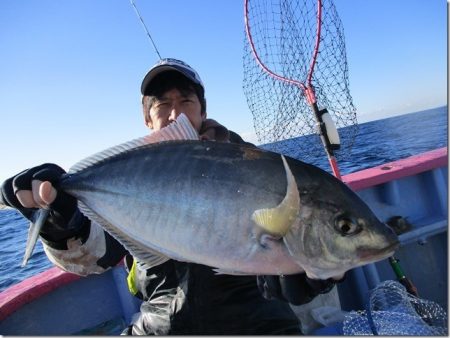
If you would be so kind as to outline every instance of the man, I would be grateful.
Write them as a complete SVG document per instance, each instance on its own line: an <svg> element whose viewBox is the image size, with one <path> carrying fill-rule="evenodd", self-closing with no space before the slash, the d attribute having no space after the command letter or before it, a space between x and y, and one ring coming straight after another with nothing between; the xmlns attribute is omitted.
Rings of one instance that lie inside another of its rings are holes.
<svg viewBox="0 0 450 338"><path fill-rule="evenodd" d="M286 276L236 276L216 274L211 267L171 260L153 267L149 267L130 256L125 248L99 226L80 213L74 198L57 189L57 182L64 170L53 164L45 164L24 171L5 181L2 187L2 198L5 203L16 208L26 217L32 219L37 208L50 207L50 216L40 233L47 256L55 264L65 270L81 275L100 273L115 265L123 258L129 271L128 282L130 292L143 300L140 313L125 333L134 334L301 334L300 323L287 302L298 304L306 303L319 294L331 290L335 280L322 281L309 279L305 274ZM245 143L240 136L207 117L203 83L195 70L182 61L171 59L163 59L150 69L143 81L141 87L144 122L150 129L159 130L174 121L181 113L185 114L202 139L226 142Z"/></svg>

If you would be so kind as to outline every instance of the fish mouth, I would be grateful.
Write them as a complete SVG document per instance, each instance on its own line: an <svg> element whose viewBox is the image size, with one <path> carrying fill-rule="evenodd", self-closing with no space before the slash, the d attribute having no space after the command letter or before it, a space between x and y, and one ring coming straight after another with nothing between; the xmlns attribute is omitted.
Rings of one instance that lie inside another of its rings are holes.
<svg viewBox="0 0 450 338"><path fill-rule="evenodd" d="M388 257L392 255L399 246L401 242L397 241L396 241L394 242L388 246L382 249L370 248L360 248L358 251L358 257L364 262L369 262L374 261L381 260Z"/></svg>

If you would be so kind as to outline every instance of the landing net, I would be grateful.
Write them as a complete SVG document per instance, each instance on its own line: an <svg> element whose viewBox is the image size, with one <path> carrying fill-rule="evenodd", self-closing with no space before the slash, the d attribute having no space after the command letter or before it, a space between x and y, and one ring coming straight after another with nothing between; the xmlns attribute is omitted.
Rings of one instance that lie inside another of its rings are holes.
<svg viewBox="0 0 450 338"><path fill-rule="evenodd" d="M343 325L343 331L345 335L409 335L413 336L422 335L428 336L443 335L448 336L448 319L447 314L443 308L438 304L432 301L419 298L412 295L406 291L405 287L396 281L389 280L379 284L376 288L371 291L370 301L367 310L361 311L353 311L346 315Z"/></svg>
<svg viewBox="0 0 450 338"><path fill-rule="evenodd" d="M252 42L245 36L243 65L244 71L243 89L253 116L254 127L260 144L275 143L264 147L284 154L305 160L324 155L323 147L317 132L317 125L304 89L309 86L313 89L319 109L326 108L330 114L337 128L345 128L339 131L341 147L335 154L340 160L348 155L357 132L356 110L353 104L349 89L348 70L343 26L332 0L247 0L246 21L251 33ZM257 54L261 62L272 74L263 69L254 58ZM290 142L278 142L293 138ZM318 21L319 8L322 15ZM305 135L311 135L305 138L297 139Z"/></svg>

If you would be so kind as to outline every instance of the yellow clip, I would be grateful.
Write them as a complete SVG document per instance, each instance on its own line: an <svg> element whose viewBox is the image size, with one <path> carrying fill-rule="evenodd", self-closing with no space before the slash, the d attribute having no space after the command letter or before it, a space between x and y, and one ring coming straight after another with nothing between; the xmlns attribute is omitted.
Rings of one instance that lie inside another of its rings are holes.
<svg viewBox="0 0 450 338"><path fill-rule="evenodd" d="M136 295L138 292L135 281L136 271L136 261L137 260L133 259L133 263L129 273L127 277L127 282L128 288L131 294Z"/></svg>

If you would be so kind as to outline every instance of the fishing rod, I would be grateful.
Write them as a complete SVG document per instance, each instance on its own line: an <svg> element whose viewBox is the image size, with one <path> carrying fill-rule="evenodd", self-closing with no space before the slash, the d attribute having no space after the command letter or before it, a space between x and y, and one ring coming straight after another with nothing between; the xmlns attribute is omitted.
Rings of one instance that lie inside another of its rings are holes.
<svg viewBox="0 0 450 338"><path fill-rule="evenodd" d="M130 0L130 2L132 6L146 33L155 51L159 58L160 61L162 58L154 41L143 19L133 0Z"/></svg>
<svg viewBox="0 0 450 338"><path fill-rule="evenodd" d="M414 296L419 297L418 291L416 287L412 282L405 274L402 269L399 263L399 260L397 259L393 256L392 256L390 257L389 258L389 262L392 268L393 269L398 281L406 288L407 292Z"/></svg>

